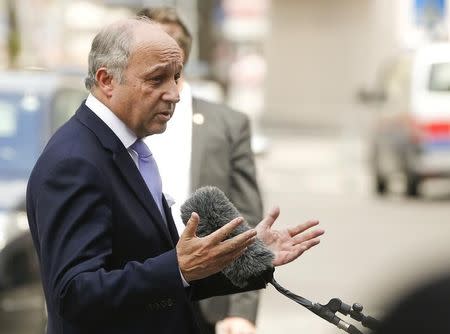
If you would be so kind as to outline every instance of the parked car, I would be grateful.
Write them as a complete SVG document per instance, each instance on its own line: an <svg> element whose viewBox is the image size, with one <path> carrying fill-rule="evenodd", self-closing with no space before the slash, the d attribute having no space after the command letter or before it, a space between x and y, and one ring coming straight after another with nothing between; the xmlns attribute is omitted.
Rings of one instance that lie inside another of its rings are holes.
<svg viewBox="0 0 450 334"><path fill-rule="evenodd" d="M37 257L29 231L25 208L26 183L33 166L49 137L62 123L70 117L87 94L84 88L81 76L41 71L9 71L0 73L0 334L35 334L44 332L46 319L45 302L42 291Z"/></svg>
<svg viewBox="0 0 450 334"><path fill-rule="evenodd" d="M415 51L406 53L385 64L378 74L376 89L369 94L362 94L363 100L372 102L377 108L376 123L372 136L370 159L375 191L381 195L388 191L390 182L396 177L404 180L405 192L406 196L418 196L420 183L427 178L450 177L450 44L444 43L426 45Z"/></svg>

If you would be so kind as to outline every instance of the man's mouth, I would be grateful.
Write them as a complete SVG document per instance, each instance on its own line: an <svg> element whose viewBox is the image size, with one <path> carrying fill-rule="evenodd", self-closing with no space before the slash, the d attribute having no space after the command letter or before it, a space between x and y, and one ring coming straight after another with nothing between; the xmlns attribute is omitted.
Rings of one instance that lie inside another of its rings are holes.
<svg viewBox="0 0 450 334"><path fill-rule="evenodd" d="M157 114L157 116L160 120L168 122L172 116L173 113L168 111L164 112L162 112Z"/></svg>

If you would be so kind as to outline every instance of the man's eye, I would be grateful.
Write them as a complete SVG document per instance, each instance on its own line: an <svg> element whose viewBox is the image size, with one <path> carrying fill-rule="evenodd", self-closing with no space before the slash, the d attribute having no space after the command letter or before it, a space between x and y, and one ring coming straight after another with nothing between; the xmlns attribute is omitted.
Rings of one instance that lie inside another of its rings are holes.
<svg viewBox="0 0 450 334"><path fill-rule="evenodd" d="M156 76L158 77L154 77L149 80L156 83L161 83L163 81L163 77L161 76Z"/></svg>
<svg viewBox="0 0 450 334"><path fill-rule="evenodd" d="M178 73L174 76L174 79L176 82L180 79L181 75L182 74Z"/></svg>

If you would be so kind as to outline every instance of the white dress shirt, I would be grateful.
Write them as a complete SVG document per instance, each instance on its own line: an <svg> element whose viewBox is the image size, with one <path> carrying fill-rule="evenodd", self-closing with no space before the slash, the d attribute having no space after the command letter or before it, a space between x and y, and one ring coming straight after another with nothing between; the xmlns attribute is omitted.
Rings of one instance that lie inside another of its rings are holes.
<svg viewBox="0 0 450 334"><path fill-rule="evenodd" d="M146 137L144 140L151 150L158 165L162 180L163 188L163 192L171 207L173 217L180 235L184 229L184 224L181 219L180 207L188 197L190 193L191 151L192 133L192 102L191 87L184 81L180 94L180 100L175 107L175 111L167 126L166 131L162 133Z"/></svg>
<svg viewBox="0 0 450 334"><path fill-rule="evenodd" d="M122 143L127 149L133 160L138 167L138 156L136 152L129 147L137 140L137 137L116 115L107 107L95 97L91 94L89 94L86 100L85 105L89 108L110 128L119 139Z"/></svg>

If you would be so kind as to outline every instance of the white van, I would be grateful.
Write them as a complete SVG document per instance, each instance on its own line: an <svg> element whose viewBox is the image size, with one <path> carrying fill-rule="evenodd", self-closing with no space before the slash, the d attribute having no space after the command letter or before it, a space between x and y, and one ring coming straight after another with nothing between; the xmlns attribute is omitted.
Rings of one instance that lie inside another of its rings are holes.
<svg viewBox="0 0 450 334"><path fill-rule="evenodd" d="M437 177L450 177L450 43L440 43L425 46L415 51L402 55L387 63L379 73L377 84L377 93L372 96L372 103L376 99L377 121L373 133L371 147L371 164L376 192L381 195L389 189L388 185L392 178L400 175L405 183L405 193L409 196L418 196L420 182L426 178Z"/></svg>

